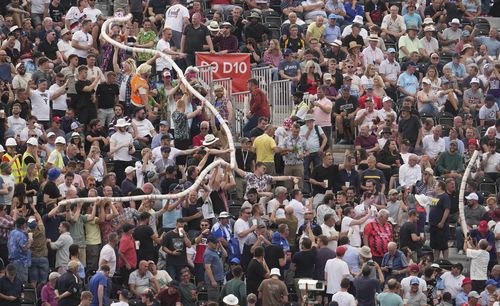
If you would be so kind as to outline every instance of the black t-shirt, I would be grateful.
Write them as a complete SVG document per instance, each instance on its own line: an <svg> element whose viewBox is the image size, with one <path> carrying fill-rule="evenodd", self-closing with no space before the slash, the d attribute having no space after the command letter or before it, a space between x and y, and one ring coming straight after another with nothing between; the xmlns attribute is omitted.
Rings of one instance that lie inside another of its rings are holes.
<svg viewBox="0 0 500 306"><path fill-rule="evenodd" d="M330 49L328 49L325 55L325 58L332 59L336 59L337 61L337 63L339 63L343 61L347 58L347 54L344 51L340 50L339 49L337 53L333 53L333 52L330 47Z"/></svg>
<svg viewBox="0 0 500 306"><path fill-rule="evenodd" d="M402 139L408 139L412 146L415 146L418 136L418 132L421 127L421 123L417 116L413 115L412 115L407 119L400 118L398 130L402 137Z"/></svg>
<svg viewBox="0 0 500 306"><path fill-rule="evenodd" d="M97 86L96 93L97 102L98 108L103 109L110 109L114 107L115 103L115 99L119 94L119 89L118 85L114 83L113 84L103 83L102 83Z"/></svg>
<svg viewBox="0 0 500 306"><path fill-rule="evenodd" d="M44 55L48 58L52 60L56 60L57 58L57 52L58 50L57 43L58 42L54 41L51 43L50 43L45 39L42 41L41 41L38 47L38 51L44 53Z"/></svg>
<svg viewBox="0 0 500 306"><path fill-rule="evenodd" d="M384 16L383 13L387 11L387 7L385 3L380 1L376 2L378 3L376 4L371 1L368 1L365 5L364 10L369 13L373 23L380 25Z"/></svg>
<svg viewBox="0 0 500 306"><path fill-rule="evenodd" d="M283 249L280 245L275 244L271 244L265 247L265 259L269 269L275 268L279 268L283 273L283 268L279 265L279 259L284 258L285 258L284 250Z"/></svg>
<svg viewBox="0 0 500 306"><path fill-rule="evenodd" d="M321 186L317 185L312 185L313 187L313 195L315 195L319 193L323 194L328 190L332 190L332 189L334 182L338 175L338 165L333 165L327 168L324 168L323 165L319 165L319 166L313 169L311 176L313 179L319 182L323 182L324 180L328 180L328 188L326 189Z"/></svg>
<svg viewBox="0 0 500 306"><path fill-rule="evenodd" d="M443 11L444 9L444 7L442 6L438 9L437 10L431 5L429 5L429 6L425 8L424 13L425 16L429 16L433 18L433 20L436 24L438 21L440 16L437 16L435 19L434 16L438 11Z"/></svg>
<svg viewBox="0 0 500 306"><path fill-rule="evenodd" d="M180 237L178 233L173 231L170 231L165 234L162 245L172 251L178 250L181 251L180 255L174 256L176 255L167 254L167 261L169 265L178 266L187 266L186 248L183 237Z"/></svg>
<svg viewBox="0 0 500 306"><path fill-rule="evenodd" d="M60 276L57 282L56 288L60 294L67 292L71 293L68 297L62 298L58 300L58 306L75 306L79 305L80 301L80 297L81 287L78 282L76 276L70 272L67 272Z"/></svg>
<svg viewBox="0 0 500 306"><path fill-rule="evenodd" d="M91 97L93 93L93 91L89 92L85 92L84 93L83 88L92 84L93 83L89 80L77 80L75 83L75 87L77 94L77 101L78 99L77 108L80 109L84 109L90 107L91 101Z"/></svg>
<svg viewBox="0 0 500 306"><path fill-rule="evenodd" d="M253 293L257 295L258 293L258 289L261 283L265 278L263 277L266 275L266 271L259 261L258 261L254 258L252 258L248 265L246 272L246 274L247 280L246 278L247 286L247 294Z"/></svg>
<svg viewBox="0 0 500 306"><path fill-rule="evenodd" d="M138 261L143 260L152 260L155 250L152 238L150 237L154 235L153 229L148 225L140 225L136 227L133 233L133 237L136 241L140 241L140 247L137 253Z"/></svg>
<svg viewBox="0 0 500 306"><path fill-rule="evenodd" d="M332 76L332 83L333 85L337 91L339 90L343 83L343 77L342 73L338 70L335 70L335 73L331 74Z"/></svg>
<svg viewBox="0 0 500 306"><path fill-rule="evenodd" d="M206 40L206 36L210 36L210 33L205 25L201 25L197 28L195 28L190 23L184 30L183 35L187 36L185 40L186 41L185 48L184 52L188 54L193 54L197 52L203 51L203 46Z"/></svg>
<svg viewBox="0 0 500 306"><path fill-rule="evenodd" d="M166 194L169 193L169 188L171 184L178 184L179 182L179 180L175 178L166 178L162 180L160 184L162 194Z"/></svg>
<svg viewBox="0 0 500 306"><path fill-rule="evenodd" d="M61 196L59 189L53 181L48 181L45 186L43 190L43 193L49 195L49 196L51 199L55 199Z"/></svg>
<svg viewBox="0 0 500 306"><path fill-rule="evenodd" d="M254 152L248 151L244 151L244 153L241 149L237 149L236 152L236 160L238 167L244 171L248 172L252 172L253 171L252 167L253 161L257 160L256 159L256 155Z"/></svg>
<svg viewBox="0 0 500 306"><path fill-rule="evenodd" d="M151 7L152 8L154 13L157 14L163 14L165 13L165 9L169 3L169 1L165 0L150 0L149 3L149 7Z"/></svg>
<svg viewBox="0 0 500 306"><path fill-rule="evenodd" d="M102 137L106 138L107 136L104 131L100 130L92 130L88 132L88 136L95 137ZM106 152L107 150L106 146L103 140L99 140L99 145L101 152ZM85 150L88 152L93 144L88 141L86 141L85 144Z"/></svg>
<svg viewBox="0 0 500 306"><path fill-rule="evenodd" d="M356 41L358 45L363 46L364 46L364 42L362 36L358 34L355 38L352 34L348 34L343 40L343 46L349 48L349 46L350 42L355 41Z"/></svg>
<svg viewBox="0 0 500 306"><path fill-rule="evenodd" d="M341 112L345 112L349 114L355 111L359 106L358 99L355 97L351 95L346 101L344 97L340 97L336 102L334 107L334 111L336 114L340 114Z"/></svg>
<svg viewBox="0 0 500 306"><path fill-rule="evenodd" d="M458 212L459 210L459 198L458 191L454 191L456 192L452 193L453 194L447 193L449 195L450 201L450 214L453 214ZM480 203L481 205L481 201L479 201Z"/></svg>
<svg viewBox="0 0 500 306"><path fill-rule="evenodd" d="M412 240L411 235L413 234L417 234L417 229L416 224L410 222L406 222L401 226L399 234L400 242L400 248L404 247L408 247L412 250L416 250L418 248L418 244Z"/></svg>
<svg viewBox="0 0 500 306"><path fill-rule="evenodd" d="M358 306L371 306L376 305L375 300L375 293L379 290L380 284L378 280L367 277L354 278L354 284L356 291L356 295L355 297L358 302Z"/></svg>
<svg viewBox="0 0 500 306"><path fill-rule="evenodd" d="M201 206L198 201L197 202L193 204L189 204L187 208L185 207L182 208L182 217L190 217L196 214L201 210ZM200 227L200 222L203 218L202 216L200 217L187 222L187 230L198 230Z"/></svg>
<svg viewBox="0 0 500 306"><path fill-rule="evenodd" d="M61 6L53 6L52 1L49 5L49 14L53 21L54 22L61 22L62 20L63 11Z"/></svg>
<svg viewBox="0 0 500 306"><path fill-rule="evenodd" d="M281 47L284 49L289 48L287 49L291 49L294 53L297 53L300 49L304 48L304 41L301 37L294 38L289 37L285 39L281 39Z"/></svg>
<svg viewBox="0 0 500 306"><path fill-rule="evenodd" d="M292 258L292 262L295 263L296 270L294 278L314 278L314 269L316 257L316 248L314 247L310 250L297 252Z"/></svg>
<svg viewBox="0 0 500 306"><path fill-rule="evenodd" d="M336 256L334 251L327 247L322 247L324 248L317 249L316 253L315 264L314 274L313 279L318 280L324 280L324 274L325 274L324 270L326 263L329 259L333 259Z"/></svg>

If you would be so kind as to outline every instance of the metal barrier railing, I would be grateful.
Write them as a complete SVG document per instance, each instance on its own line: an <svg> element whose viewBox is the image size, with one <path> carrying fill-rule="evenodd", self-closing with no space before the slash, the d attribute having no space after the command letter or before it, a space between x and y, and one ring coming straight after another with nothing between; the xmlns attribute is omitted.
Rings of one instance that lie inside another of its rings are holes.
<svg viewBox="0 0 500 306"><path fill-rule="evenodd" d="M233 106L235 121L233 125L234 129L234 134L236 137L240 137L243 135L242 131L244 125L246 121L245 114L249 111L250 92L248 91L243 92L235 93L231 95L231 101Z"/></svg>
<svg viewBox="0 0 500 306"><path fill-rule="evenodd" d="M197 66L197 67L199 71L197 76L201 83L203 87L205 87L211 94L213 91L213 67L210 65L206 65L202 66Z"/></svg>
<svg viewBox="0 0 500 306"><path fill-rule="evenodd" d="M289 118L292 108L293 104L291 96L291 80L281 80L279 81L275 81L270 83L270 97L269 101L271 108L271 120L272 124L281 126L284 119Z"/></svg>
<svg viewBox="0 0 500 306"><path fill-rule="evenodd" d="M253 78L257 79L259 83L259 87L263 90L268 94L270 93L270 89L269 87L272 81L272 76L271 67L267 66L268 67L261 67L253 68L251 71L252 78Z"/></svg>

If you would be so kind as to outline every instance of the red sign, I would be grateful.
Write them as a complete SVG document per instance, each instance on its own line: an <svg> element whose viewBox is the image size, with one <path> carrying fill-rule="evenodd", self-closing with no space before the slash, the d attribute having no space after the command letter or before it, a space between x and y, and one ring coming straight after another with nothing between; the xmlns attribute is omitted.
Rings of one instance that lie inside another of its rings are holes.
<svg viewBox="0 0 500 306"><path fill-rule="evenodd" d="M250 59L250 55L248 54L237 53L233 54L222 54L196 53L196 65L199 66L213 65L213 80L228 78L232 78L232 92L240 92L247 91L247 81L251 78Z"/></svg>

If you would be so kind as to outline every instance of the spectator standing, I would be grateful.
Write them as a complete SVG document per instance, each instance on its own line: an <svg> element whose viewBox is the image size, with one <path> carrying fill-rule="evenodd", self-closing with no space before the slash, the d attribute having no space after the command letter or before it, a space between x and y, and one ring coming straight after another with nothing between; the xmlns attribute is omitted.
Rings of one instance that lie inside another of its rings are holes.
<svg viewBox="0 0 500 306"><path fill-rule="evenodd" d="M33 238L28 239L26 232L27 227L26 223L27 221L24 217L20 217L16 219L15 225L16 225L15 229L10 232L8 242L9 256L9 260L15 268L15 272L19 280L24 283L28 283L28 269L31 264L31 251L30 249L33 242Z"/></svg>
<svg viewBox="0 0 500 306"><path fill-rule="evenodd" d="M442 252L443 259L448 259L448 245L447 243L449 235L449 229L448 218L450 211L450 198L446 191L446 184L441 181L437 181L435 187L436 197L438 201L435 205L430 206L429 214L430 236L430 246L434 252L434 258L439 259Z"/></svg>
<svg viewBox="0 0 500 306"><path fill-rule="evenodd" d="M342 259L347 249L343 246L336 247L336 258L331 259L326 262L325 267L325 280L327 280L327 287L326 292L328 295L332 295L340 291L342 279L349 276L350 272L347 263Z"/></svg>
<svg viewBox="0 0 500 306"><path fill-rule="evenodd" d="M272 268L269 274L270 278L263 280L258 289L259 293L259 296L262 300L262 305L265 306L279 305L283 303L288 303L288 291L286 286L284 282L280 278L281 276L279 268Z"/></svg>
<svg viewBox="0 0 500 306"><path fill-rule="evenodd" d="M249 103L250 109L246 116L248 120L247 124L244 126L243 131L245 137L250 137L250 131L256 127L261 117L270 118L270 108L267 96L263 90L259 88L259 84L258 80L251 78L253 79L248 80L248 88L251 94L251 97Z"/></svg>
<svg viewBox="0 0 500 306"><path fill-rule="evenodd" d="M215 53L210 33L206 26L201 23L201 16L199 13L195 13L191 18L191 24L189 24L184 28L181 40L180 47L180 53L186 53L185 61L187 66L195 66L195 52L199 52L204 51L203 45L207 44L211 53Z"/></svg>

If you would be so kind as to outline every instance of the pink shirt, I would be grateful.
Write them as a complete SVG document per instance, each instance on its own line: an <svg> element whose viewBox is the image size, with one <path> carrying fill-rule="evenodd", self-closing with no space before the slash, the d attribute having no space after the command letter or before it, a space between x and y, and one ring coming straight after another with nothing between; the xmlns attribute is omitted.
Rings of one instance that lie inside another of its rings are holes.
<svg viewBox="0 0 500 306"><path fill-rule="evenodd" d="M57 306L58 302L56 298L55 289L53 288L48 284L47 284L43 286L41 293L41 298L42 304L45 302L50 304L52 306Z"/></svg>
<svg viewBox="0 0 500 306"><path fill-rule="evenodd" d="M320 107L315 107L313 111L313 113L315 117L315 124L322 127L331 127L331 111L328 113L324 112ZM324 97L323 99L317 101L319 104L325 107L332 107L332 103L328 98Z"/></svg>

